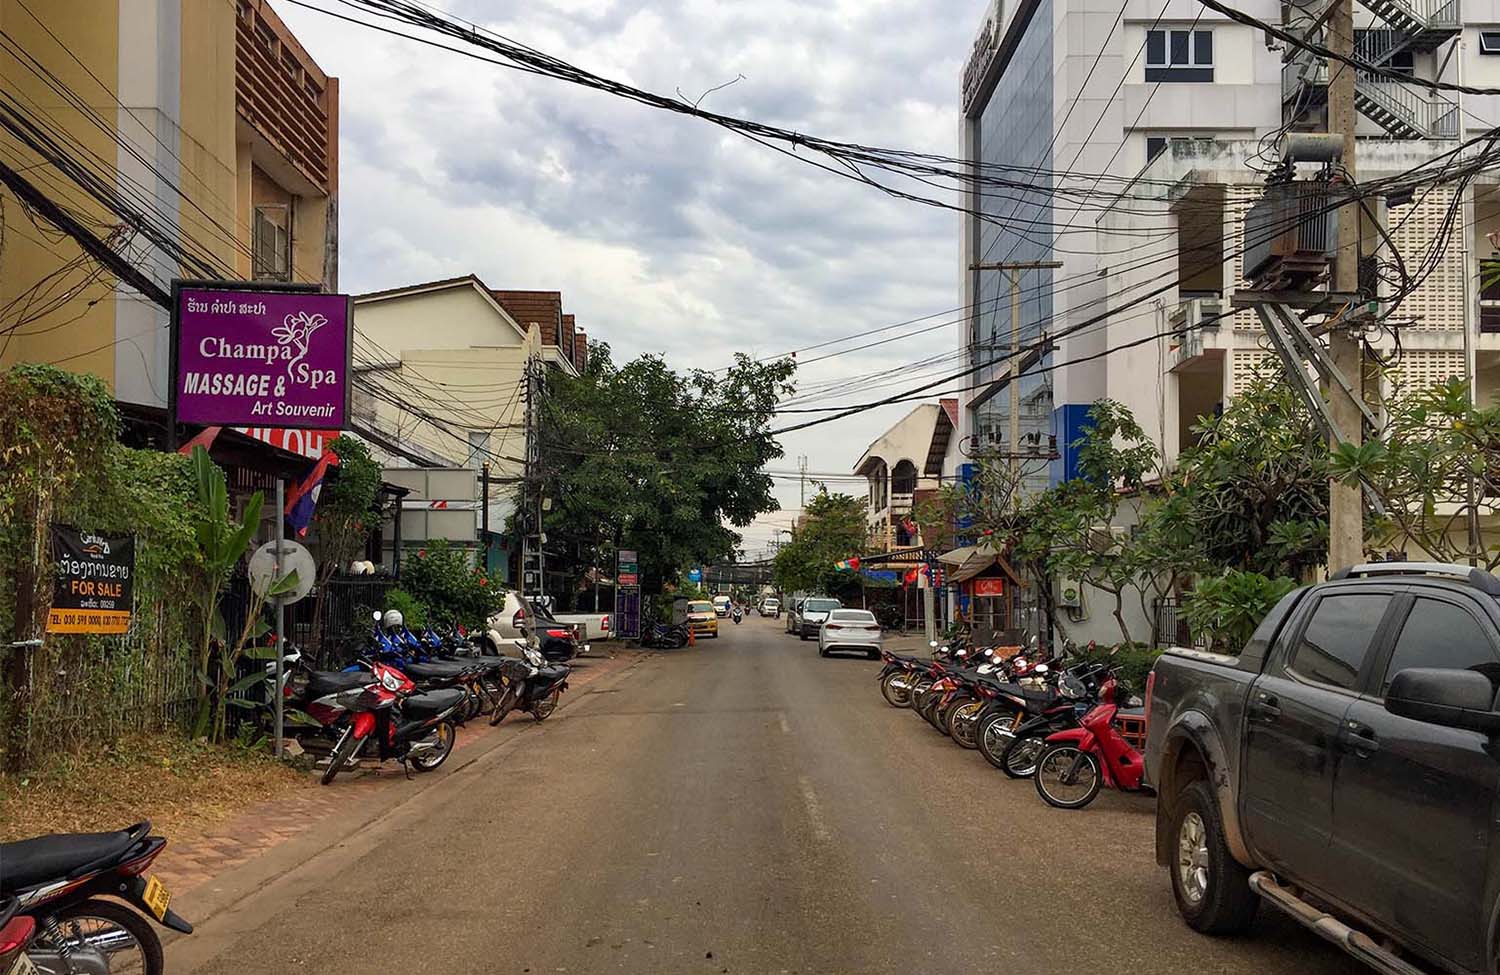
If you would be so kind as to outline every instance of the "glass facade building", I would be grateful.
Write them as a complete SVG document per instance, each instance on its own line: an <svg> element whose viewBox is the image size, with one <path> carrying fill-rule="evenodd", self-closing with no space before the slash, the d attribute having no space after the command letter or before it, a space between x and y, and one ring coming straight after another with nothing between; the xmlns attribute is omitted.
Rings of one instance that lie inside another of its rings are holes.
<svg viewBox="0 0 1500 975"><path fill-rule="evenodd" d="M1036 192L984 186L973 199L983 218L966 217L974 265L1053 260L1053 208L1050 197L1054 116L1053 93L1053 24L1050 10L1044 4L1025 29L987 100L971 119L973 157L986 175L1032 182ZM1011 271L972 269L974 306L970 314L969 359L976 394L1006 375L1012 339ZM1053 422L1053 391L1050 373L1031 370L1019 383L1021 445L1010 444L1011 390L1003 389L973 409L972 426L976 449L1035 450L1045 457ZM1018 270L1020 297L1019 336L1022 349L1035 345L1053 318L1053 269ZM1045 489L1050 482L1049 464L1040 460L1021 464L1030 488Z"/></svg>

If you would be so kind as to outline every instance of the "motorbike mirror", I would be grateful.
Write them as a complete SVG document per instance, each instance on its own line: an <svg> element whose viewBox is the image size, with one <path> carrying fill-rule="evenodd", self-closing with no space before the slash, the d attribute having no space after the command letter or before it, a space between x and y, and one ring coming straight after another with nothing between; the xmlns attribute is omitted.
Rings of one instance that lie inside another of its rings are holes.
<svg viewBox="0 0 1500 975"><path fill-rule="evenodd" d="M382 614L378 611L372 612L372 618L375 622L379 623L382 618Z"/></svg>
<svg viewBox="0 0 1500 975"><path fill-rule="evenodd" d="M929 642L929 647L935 648L939 646L938 642L934 640Z"/></svg>
<svg viewBox="0 0 1500 975"><path fill-rule="evenodd" d="M1043 674L1047 673L1050 669L1048 665L1044 663L1037 665L1034 669L1036 673Z"/></svg>

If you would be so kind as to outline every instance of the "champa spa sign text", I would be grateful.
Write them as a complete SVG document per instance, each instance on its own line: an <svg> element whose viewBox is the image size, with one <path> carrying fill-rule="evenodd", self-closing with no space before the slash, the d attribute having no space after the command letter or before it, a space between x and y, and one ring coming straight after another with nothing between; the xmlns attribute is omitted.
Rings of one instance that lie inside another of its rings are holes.
<svg viewBox="0 0 1500 975"><path fill-rule="evenodd" d="M177 292L174 385L176 420L198 425L304 427L335 430L345 427L348 414L352 321L349 296L302 292L184 287Z"/></svg>

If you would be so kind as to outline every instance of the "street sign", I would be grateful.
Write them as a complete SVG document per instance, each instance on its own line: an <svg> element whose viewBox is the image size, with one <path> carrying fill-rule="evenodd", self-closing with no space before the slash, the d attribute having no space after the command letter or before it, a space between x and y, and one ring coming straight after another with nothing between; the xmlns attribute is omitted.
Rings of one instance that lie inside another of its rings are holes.
<svg viewBox="0 0 1500 975"><path fill-rule="evenodd" d="M258 594L264 594L274 581L293 571L297 572L297 585L279 598L284 605L295 603L306 597L314 584L316 576L316 564L309 550L296 541L284 540L279 543L281 555L279 573L277 569L277 541L269 542L259 547L248 562L248 575L252 589Z"/></svg>
<svg viewBox="0 0 1500 975"><path fill-rule="evenodd" d="M615 625L617 635L624 639L639 639L641 632L641 596L639 582L637 550L617 550Z"/></svg>

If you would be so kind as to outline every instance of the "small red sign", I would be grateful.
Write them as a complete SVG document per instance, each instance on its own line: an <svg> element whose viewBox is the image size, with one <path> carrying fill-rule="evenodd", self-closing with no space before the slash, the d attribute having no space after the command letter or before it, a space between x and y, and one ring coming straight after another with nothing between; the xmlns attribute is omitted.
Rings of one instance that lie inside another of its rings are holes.
<svg viewBox="0 0 1500 975"><path fill-rule="evenodd" d="M973 580L973 596L999 596L1004 594L1004 578L982 578Z"/></svg>
<svg viewBox="0 0 1500 975"><path fill-rule="evenodd" d="M620 573L617 581L619 586L639 586L639 577L637 573Z"/></svg>

